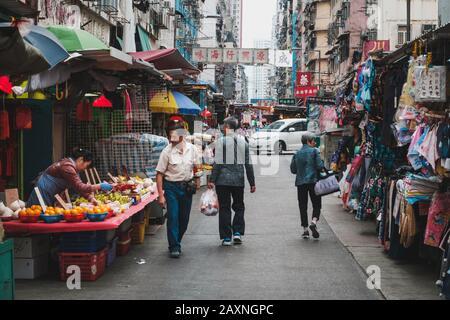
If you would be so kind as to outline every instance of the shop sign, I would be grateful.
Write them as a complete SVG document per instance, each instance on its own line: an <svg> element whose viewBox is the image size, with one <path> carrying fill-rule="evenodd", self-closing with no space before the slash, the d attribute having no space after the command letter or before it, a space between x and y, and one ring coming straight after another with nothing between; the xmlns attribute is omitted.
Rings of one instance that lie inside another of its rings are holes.
<svg viewBox="0 0 450 320"><path fill-rule="evenodd" d="M295 106L296 104L296 99L294 98L285 98L283 99L279 99L279 103L280 105L284 105Z"/></svg>
<svg viewBox="0 0 450 320"><path fill-rule="evenodd" d="M275 60L276 58L275 65L277 67L292 68L293 65L293 61L291 52L288 50L276 50L275 53Z"/></svg>
<svg viewBox="0 0 450 320"><path fill-rule="evenodd" d="M265 64L269 63L269 49L254 49L232 48L193 48L193 57L195 62L211 64L227 63L230 64Z"/></svg>
<svg viewBox="0 0 450 320"><path fill-rule="evenodd" d="M304 72L300 71L298 72L297 73L296 82L296 86L306 87L307 86L311 86L311 82L312 74L311 72Z"/></svg>
<svg viewBox="0 0 450 320"><path fill-rule="evenodd" d="M368 59L370 53L382 50L382 51L387 52L385 51L390 51L390 41L388 40L374 40L372 41L368 41L364 42L363 49L363 59L364 61Z"/></svg>
<svg viewBox="0 0 450 320"><path fill-rule="evenodd" d="M298 98L302 98L313 97L317 96L317 95L319 91L319 86L297 86L295 89L295 97Z"/></svg>

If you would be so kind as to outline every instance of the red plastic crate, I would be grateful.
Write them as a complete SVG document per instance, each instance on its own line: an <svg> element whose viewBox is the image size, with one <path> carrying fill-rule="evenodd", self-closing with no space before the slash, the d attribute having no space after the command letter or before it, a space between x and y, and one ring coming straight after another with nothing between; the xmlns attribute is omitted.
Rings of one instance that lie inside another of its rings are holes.
<svg viewBox="0 0 450 320"><path fill-rule="evenodd" d="M104 273L106 266L107 248L95 253L73 253L61 252L58 254L59 258L60 274L60 278L63 282L71 275L66 273L67 268L72 265L76 265L80 267L81 271L81 281L96 281Z"/></svg>
<svg viewBox="0 0 450 320"><path fill-rule="evenodd" d="M132 228L130 228L127 232L119 234L118 236L117 247L117 256L122 256L126 255L129 251L131 244L132 241L131 236Z"/></svg>

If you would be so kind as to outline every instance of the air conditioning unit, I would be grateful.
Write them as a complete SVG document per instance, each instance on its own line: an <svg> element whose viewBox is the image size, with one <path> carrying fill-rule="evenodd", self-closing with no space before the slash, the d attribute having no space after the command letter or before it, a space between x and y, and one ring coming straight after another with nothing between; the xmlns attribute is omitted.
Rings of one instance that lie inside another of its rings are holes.
<svg viewBox="0 0 450 320"><path fill-rule="evenodd" d="M170 1L164 1L163 4L163 8L171 8L171 4Z"/></svg>

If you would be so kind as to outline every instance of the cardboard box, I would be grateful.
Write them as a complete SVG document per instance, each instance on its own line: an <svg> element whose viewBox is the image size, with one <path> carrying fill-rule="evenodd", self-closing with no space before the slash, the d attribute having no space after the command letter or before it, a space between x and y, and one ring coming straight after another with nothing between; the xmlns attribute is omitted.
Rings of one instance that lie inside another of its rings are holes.
<svg viewBox="0 0 450 320"><path fill-rule="evenodd" d="M14 258L14 275L15 279L35 279L48 273L48 265L49 267L48 258L48 254L45 254L38 257L32 258Z"/></svg>
<svg viewBox="0 0 450 320"><path fill-rule="evenodd" d="M14 258L34 258L40 256L44 254L48 254L50 249L50 241L48 235L34 235L36 236L19 238L14 238Z"/></svg>

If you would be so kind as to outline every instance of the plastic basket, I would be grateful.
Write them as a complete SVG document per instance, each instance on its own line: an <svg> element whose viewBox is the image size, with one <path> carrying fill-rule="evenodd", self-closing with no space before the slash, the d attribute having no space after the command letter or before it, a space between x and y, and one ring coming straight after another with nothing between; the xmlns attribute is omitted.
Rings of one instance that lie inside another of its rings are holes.
<svg viewBox="0 0 450 320"><path fill-rule="evenodd" d="M100 251L95 253L71 253L61 252L58 254L59 258L60 276L60 280L65 281L71 274L66 273L68 266L79 266L81 273L81 281L94 281L98 279L105 271L106 264L107 248Z"/></svg>
<svg viewBox="0 0 450 320"><path fill-rule="evenodd" d="M61 237L61 241L59 247L59 251L64 252L76 252L89 253L96 252L102 249L106 246L107 242L106 237L108 232L104 231L92 231L86 232L64 233Z"/></svg>
<svg viewBox="0 0 450 320"><path fill-rule="evenodd" d="M133 223L133 229L131 233L131 243L134 244L142 244L144 243L145 235L146 219L144 219L144 221L137 223Z"/></svg>
<svg viewBox="0 0 450 320"><path fill-rule="evenodd" d="M46 223L56 223L60 222L63 218L63 215L52 215L54 216L41 215L41 219Z"/></svg>
<svg viewBox="0 0 450 320"><path fill-rule="evenodd" d="M107 253L106 267L109 267L115 261L117 254L117 246L118 238L116 237L108 244Z"/></svg>
<svg viewBox="0 0 450 320"><path fill-rule="evenodd" d="M131 227L128 231L124 232L118 234L117 249L117 256L122 256L126 255L129 251L131 244L131 235L132 229Z"/></svg>

